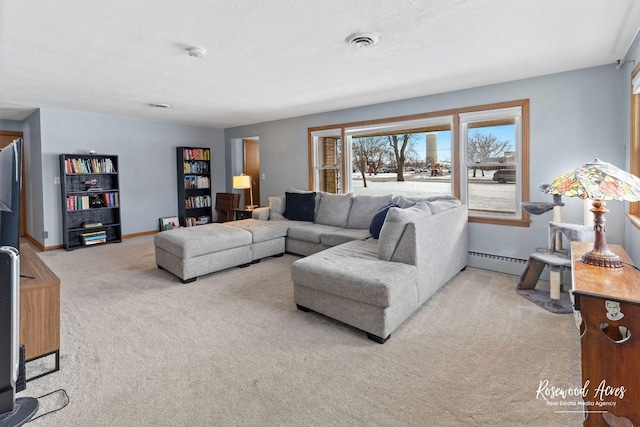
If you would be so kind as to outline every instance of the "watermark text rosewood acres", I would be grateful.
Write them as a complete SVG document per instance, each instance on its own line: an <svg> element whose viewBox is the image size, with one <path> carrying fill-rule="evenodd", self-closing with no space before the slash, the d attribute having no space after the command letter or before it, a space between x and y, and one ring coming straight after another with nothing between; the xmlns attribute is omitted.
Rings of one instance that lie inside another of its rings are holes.
<svg viewBox="0 0 640 427"><path fill-rule="evenodd" d="M541 380L536 391L536 400L544 400L548 406L596 406L600 407L607 406L615 406L617 402L613 401L605 401L606 398L614 397L622 400L627 390L623 385L615 386L611 386L606 383L606 380L602 380L595 389L590 390L590 380L586 380L583 387L576 387L562 388L554 386L547 380ZM576 398L587 399L587 401L581 401L573 400L570 398Z"/></svg>

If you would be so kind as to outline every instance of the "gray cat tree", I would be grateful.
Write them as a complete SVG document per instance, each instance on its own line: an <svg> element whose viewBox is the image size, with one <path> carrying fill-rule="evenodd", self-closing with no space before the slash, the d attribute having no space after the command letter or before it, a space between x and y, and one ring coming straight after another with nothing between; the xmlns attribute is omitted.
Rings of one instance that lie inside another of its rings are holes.
<svg viewBox="0 0 640 427"><path fill-rule="evenodd" d="M548 248L540 248L530 255L517 286L517 292L526 299L551 312L560 314L573 313L573 306L568 293L562 291L562 269L571 267L571 259L569 249L562 249L563 234L568 241L594 241L594 231L592 225L563 223L561 209L563 205L560 195L553 195L553 203L537 202L522 203L523 210L533 215L540 215L553 210L553 220L548 223ZM550 280L549 291L536 289L541 274L547 265L550 270ZM544 184L539 187L542 192L546 192L548 185Z"/></svg>

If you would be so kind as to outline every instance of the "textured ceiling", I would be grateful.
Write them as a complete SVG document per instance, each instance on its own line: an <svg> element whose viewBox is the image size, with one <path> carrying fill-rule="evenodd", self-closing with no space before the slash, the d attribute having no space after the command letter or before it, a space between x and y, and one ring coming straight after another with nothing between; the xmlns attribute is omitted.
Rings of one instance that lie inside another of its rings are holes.
<svg viewBox="0 0 640 427"><path fill-rule="evenodd" d="M69 0L1 0L0 5L0 118L22 120L37 107L89 112L211 126L222 128L432 94L610 63L622 58L640 25L640 2L635 0L307 0ZM359 30L379 33L380 44L361 50L347 45L344 38ZM189 57L187 48L198 45L208 51L204 58ZM148 106L153 103L168 103L172 108L163 110Z"/></svg>

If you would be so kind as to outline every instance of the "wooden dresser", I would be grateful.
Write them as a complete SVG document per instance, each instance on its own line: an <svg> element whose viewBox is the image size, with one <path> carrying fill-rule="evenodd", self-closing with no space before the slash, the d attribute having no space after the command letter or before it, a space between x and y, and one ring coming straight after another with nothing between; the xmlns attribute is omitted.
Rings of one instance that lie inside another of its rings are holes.
<svg viewBox="0 0 640 427"><path fill-rule="evenodd" d="M59 370L60 326L60 280L47 266L34 251L27 242L20 244L20 271L21 275L20 284L20 343L25 346L25 360L29 361L51 355L55 356L55 368L46 374ZM28 379L34 379L43 375L39 375Z"/></svg>
<svg viewBox="0 0 640 427"><path fill-rule="evenodd" d="M623 417L631 421L633 425L640 426L640 273L631 266L626 264L623 268L608 268L589 265L579 261L582 254L593 247L593 243L572 242L572 257L574 305L581 315L582 321L580 326L581 342L582 376L583 385L588 381L587 391L584 399L587 416L584 426L608 426L604 418ZM620 245L609 245L609 250L620 256L624 263L631 264L631 260Z"/></svg>

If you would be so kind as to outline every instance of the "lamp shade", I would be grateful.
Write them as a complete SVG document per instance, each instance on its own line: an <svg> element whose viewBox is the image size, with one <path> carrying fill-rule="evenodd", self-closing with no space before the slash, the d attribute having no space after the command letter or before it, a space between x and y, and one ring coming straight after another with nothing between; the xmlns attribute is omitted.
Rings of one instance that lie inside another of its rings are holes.
<svg viewBox="0 0 640 427"><path fill-rule="evenodd" d="M594 215L594 225L595 237L594 246L592 250L582 255L581 261L595 266L620 268L624 265L619 256L609 251L605 236L605 223L604 214L609 211L605 208L605 200L631 201L630 202L640 201L640 182L639 178L608 163L596 159L592 162L586 163L578 168L557 177L547 189L548 193L593 200L591 211Z"/></svg>
<svg viewBox="0 0 640 427"><path fill-rule="evenodd" d="M640 201L640 182L639 178L608 163L596 159L592 162L586 163L578 168L558 176L547 189L547 193L563 195L570 197L579 197L585 199L599 200Z"/></svg>
<svg viewBox="0 0 640 427"><path fill-rule="evenodd" d="M236 189L250 189L251 187L251 177L248 175L241 175L237 176L233 176L233 188Z"/></svg>

